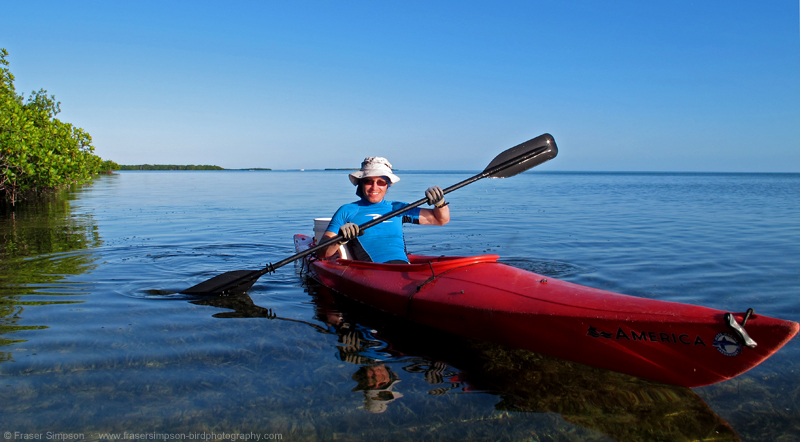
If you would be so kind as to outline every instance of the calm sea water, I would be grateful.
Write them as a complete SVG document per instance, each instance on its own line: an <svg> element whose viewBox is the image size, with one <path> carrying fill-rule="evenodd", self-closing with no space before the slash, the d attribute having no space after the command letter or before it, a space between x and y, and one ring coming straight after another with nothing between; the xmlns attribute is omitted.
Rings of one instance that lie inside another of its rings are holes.
<svg viewBox="0 0 800 442"><path fill-rule="evenodd" d="M293 233L312 233L313 217L329 217L340 204L356 199L345 172L325 171L126 172L97 178L92 185L67 192L48 202L21 206L2 213L2 256L0 266L0 428L5 440L19 440L26 434L52 439L69 432L89 440L127 438L201 440L255 436L293 440L531 440L543 441L728 440L800 440L800 342L796 338L764 364L733 380L689 391L525 352L459 338L393 319L353 303L309 281L296 265L263 277L246 296L232 299L192 299L174 293L228 270L257 269L293 254ZM412 253L459 255L497 253L505 262L556 278L637 296L698 304L729 311L752 309L762 314L800 322L800 174L700 174L552 173L530 172L509 179L480 181L448 195L453 221L445 227L407 226L407 246ZM388 194L393 200L416 201L430 185L448 186L473 175L468 172L405 172Z"/></svg>

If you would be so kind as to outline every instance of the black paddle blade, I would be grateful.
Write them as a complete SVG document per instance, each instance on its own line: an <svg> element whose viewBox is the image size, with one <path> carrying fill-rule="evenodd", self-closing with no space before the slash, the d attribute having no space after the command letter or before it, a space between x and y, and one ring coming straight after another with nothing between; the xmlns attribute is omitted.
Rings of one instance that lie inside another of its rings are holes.
<svg viewBox="0 0 800 442"><path fill-rule="evenodd" d="M511 177L530 169L551 159L557 155L558 150L554 139L551 135L546 133L509 149L503 152L494 159L484 170L485 173L508 162L514 163L515 159L518 163L502 169L487 176L493 178L504 178ZM541 153L536 154L531 156L531 154L540 149ZM530 159L525 157L530 155Z"/></svg>
<svg viewBox="0 0 800 442"><path fill-rule="evenodd" d="M266 272L262 270L236 270L223 273L179 293L184 294L202 296L209 296L214 295L218 296L235 295L244 293Z"/></svg>

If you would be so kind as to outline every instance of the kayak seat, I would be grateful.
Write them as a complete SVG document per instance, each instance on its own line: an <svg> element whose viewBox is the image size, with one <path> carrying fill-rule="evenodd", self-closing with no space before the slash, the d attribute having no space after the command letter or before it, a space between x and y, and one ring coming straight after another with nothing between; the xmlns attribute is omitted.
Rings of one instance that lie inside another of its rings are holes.
<svg viewBox="0 0 800 442"><path fill-rule="evenodd" d="M353 259L353 253L349 244L343 244L339 246L339 250L340 258L349 260Z"/></svg>

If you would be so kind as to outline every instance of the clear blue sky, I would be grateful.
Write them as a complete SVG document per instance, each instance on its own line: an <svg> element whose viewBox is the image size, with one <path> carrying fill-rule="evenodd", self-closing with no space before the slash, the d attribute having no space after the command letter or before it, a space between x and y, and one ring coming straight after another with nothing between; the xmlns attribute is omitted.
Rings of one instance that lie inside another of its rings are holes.
<svg viewBox="0 0 800 442"><path fill-rule="evenodd" d="M288 168L357 167L364 156L387 156L399 169L482 169L498 152L545 132L553 134L560 148L559 158L539 167L543 170L800 172L800 5L797 0L754 1L734 0L674 1L229 1L5 1L0 29L0 46L7 49L18 93L44 88L63 104L60 118L89 131L99 155L122 164L214 164L229 168L259 167Z"/></svg>

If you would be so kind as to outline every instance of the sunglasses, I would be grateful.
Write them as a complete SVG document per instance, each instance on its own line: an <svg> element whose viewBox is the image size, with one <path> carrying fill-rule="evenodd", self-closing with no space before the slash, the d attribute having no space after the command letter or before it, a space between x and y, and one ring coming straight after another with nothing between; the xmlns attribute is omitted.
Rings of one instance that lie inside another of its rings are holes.
<svg viewBox="0 0 800 442"><path fill-rule="evenodd" d="M365 178L361 180L364 185L375 185L380 187L384 187L388 185L388 183L386 180L379 178Z"/></svg>

